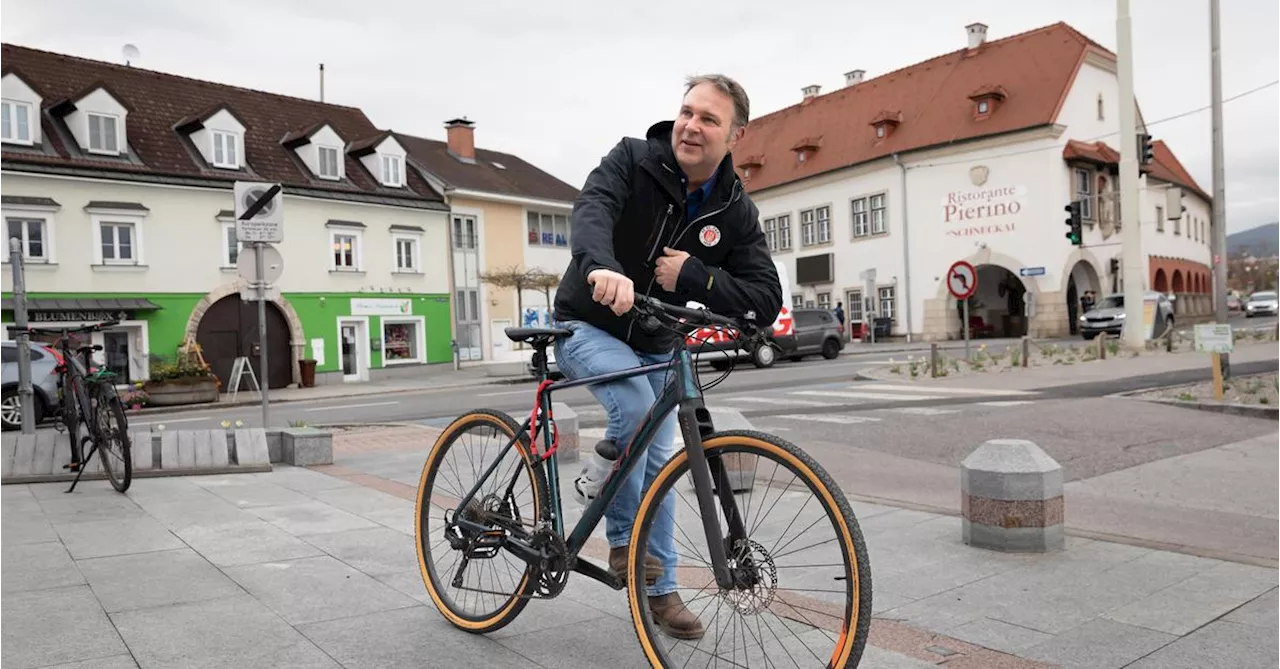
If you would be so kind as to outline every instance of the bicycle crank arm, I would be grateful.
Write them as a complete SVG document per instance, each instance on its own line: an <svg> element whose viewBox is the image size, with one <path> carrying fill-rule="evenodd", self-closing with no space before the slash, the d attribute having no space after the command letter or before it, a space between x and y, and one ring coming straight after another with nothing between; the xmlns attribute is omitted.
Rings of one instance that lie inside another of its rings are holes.
<svg viewBox="0 0 1280 669"><path fill-rule="evenodd" d="M574 565L572 570L599 582L615 590L624 590L627 584L622 580L615 577L612 572L589 561L579 556Z"/></svg>
<svg viewBox="0 0 1280 669"><path fill-rule="evenodd" d="M678 420L683 433L690 471L692 475L699 509L708 545L712 568L717 585L723 590L733 590L734 583L727 561L724 539L717 515L710 470L702 443L698 422L697 413L700 409L705 412L705 408L691 403L683 403L678 413Z"/></svg>

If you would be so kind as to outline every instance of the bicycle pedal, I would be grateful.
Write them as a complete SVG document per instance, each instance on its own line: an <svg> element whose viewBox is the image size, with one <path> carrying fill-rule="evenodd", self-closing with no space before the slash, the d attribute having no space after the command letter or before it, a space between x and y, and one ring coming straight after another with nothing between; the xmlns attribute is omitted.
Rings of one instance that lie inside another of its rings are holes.
<svg viewBox="0 0 1280 669"><path fill-rule="evenodd" d="M78 471L82 463L67 463L69 464L63 465L63 469L66 469L72 471Z"/></svg>

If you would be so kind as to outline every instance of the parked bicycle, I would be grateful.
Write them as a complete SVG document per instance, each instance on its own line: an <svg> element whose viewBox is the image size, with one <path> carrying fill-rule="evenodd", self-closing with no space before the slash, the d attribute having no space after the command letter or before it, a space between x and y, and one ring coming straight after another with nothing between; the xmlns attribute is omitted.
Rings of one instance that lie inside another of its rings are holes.
<svg viewBox="0 0 1280 669"><path fill-rule="evenodd" d="M108 369L96 367L92 359L93 352L102 350L102 345L79 345L72 351L75 341L71 335L100 331L117 325L119 321L108 321L75 328L61 327L56 328L26 327L27 334L49 333L58 335L54 346L61 356L57 367L59 402L59 430L67 432L70 443L70 462L62 468L77 472L68 493L73 491L95 453L102 452L99 461L112 486L119 492L125 492L131 484L132 474L131 445L124 408L115 386L116 375ZM13 335L21 331L15 326L10 326L9 331ZM81 436L80 423L85 425L88 434Z"/></svg>
<svg viewBox="0 0 1280 669"><path fill-rule="evenodd" d="M677 307L637 294L634 311L645 328L665 327L680 333L671 361L578 380L548 381L546 349L571 331L553 328L507 328L508 338L532 344L540 380L531 414L521 423L498 410L478 409L462 415L445 428L428 455L420 477L415 526L418 560L427 592L447 621L473 634L496 631L511 622L533 598L549 599L560 595L573 571L628 593L631 613L642 650L653 666L682 666L697 657L697 666L719 659L743 665L857 667L866 643L872 611L870 567L862 535L846 497L825 470L798 447L776 436L747 430L716 431L683 332L701 326L728 328L748 337L764 336L754 325L704 310ZM667 383L631 442L624 448L598 497L585 508L577 525L566 535L557 460L558 438L550 399L554 391L656 373L666 373ZM590 537L626 476L643 457L662 420L675 410L685 445L663 466L645 492L635 519L625 582L582 555L583 549L602 556L609 548ZM676 514L677 582L687 606L710 624L701 640L680 640L661 634L646 603L645 548L659 514ZM780 519L765 519L776 510Z"/></svg>

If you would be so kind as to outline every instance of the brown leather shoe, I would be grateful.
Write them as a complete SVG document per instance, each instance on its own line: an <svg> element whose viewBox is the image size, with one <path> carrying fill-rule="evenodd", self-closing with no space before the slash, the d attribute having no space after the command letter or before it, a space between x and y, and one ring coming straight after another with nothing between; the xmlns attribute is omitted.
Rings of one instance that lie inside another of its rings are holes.
<svg viewBox="0 0 1280 669"><path fill-rule="evenodd" d="M691 640L701 638L705 632L702 624L698 617L687 608L676 591L665 595L648 597L650 609L654 621L664 633L678 639Z"/></svg>
<svg viewBox="0 0 1280 669"><path fill-rule="evenodd" d="M629 547L624 547L611 548L608 560L610 571L625 584L628 579L627 568ZM645 561L645 580L647 586L652 586L664 571L657 558L646 554Z"/></svg>

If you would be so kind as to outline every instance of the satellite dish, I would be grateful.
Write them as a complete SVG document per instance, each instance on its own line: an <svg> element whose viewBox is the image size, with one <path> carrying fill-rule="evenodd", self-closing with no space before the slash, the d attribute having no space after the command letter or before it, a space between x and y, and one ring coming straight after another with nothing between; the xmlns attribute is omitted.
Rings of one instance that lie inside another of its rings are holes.
<svg viewBox="0 0 1280 669"><path fill-rule="evenodd" d="M130 43L124 45L122 49L122 53L126 61L126 65L129 65L131 60L136 59L140 57L140 51L134 44Z"/></svg>

